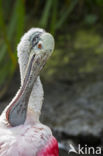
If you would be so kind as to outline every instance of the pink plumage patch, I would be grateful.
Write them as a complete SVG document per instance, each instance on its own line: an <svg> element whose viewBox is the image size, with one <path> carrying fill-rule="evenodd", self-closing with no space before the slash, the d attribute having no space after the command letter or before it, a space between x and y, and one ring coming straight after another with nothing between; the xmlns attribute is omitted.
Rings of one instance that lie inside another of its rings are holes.
<svg viewBox="0 0 103 156"><path fill-rule="evenodd" d="M59 152L57 140L53 137L52 136L52 140L51 138L49 142L45 147L46 148L44 148L36 155L39 156L59 156Z"/></svg>

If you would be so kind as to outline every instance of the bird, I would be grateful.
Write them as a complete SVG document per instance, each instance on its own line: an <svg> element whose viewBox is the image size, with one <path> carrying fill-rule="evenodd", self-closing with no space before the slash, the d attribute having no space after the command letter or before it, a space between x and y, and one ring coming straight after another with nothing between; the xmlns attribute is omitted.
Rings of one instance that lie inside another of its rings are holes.
<svg viewBox="0 0 103 156"><path fill-rule="evenodd" d="M41 110L44 97L44 93L42 84L40 78L40 73L42 69L51 55L54 49L55 44L54 37L43 29L41 28L32 28L26 32L21 39L20 42L17 47L17 52L19 67L20 71L21 83L20 89L19 89L14 97L8 105L3 111L0 117L0 156L58 156L59 154L58 146L58 142L54 136L53 135L51 129L47 126L41 123L39 117L40 119Z"/></svg>

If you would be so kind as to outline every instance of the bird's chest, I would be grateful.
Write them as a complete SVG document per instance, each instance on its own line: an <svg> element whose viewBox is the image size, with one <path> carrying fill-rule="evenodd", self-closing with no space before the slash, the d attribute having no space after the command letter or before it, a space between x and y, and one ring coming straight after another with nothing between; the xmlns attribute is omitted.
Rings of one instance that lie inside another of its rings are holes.
<svg viewBox="0 0 103 156"><path fill-rule="evenodd" d="M2 129L0 132L0 155L5 156L37 156L37 154L42 150L46 148L43 148L47 145L50 139L51 137L52 139L52 134L49 128L43 125L37 124L39 125L33 126L25 126L25 125L5 130ZM47 154L49 151L47 147L46 146ZM45 150L44 151L41 153L45 153ZM56 155L52 155L53 156L58 156ZM47 156L51 156L51 155L47 155ZM41 156L43 155L38 155Z"/></svg>

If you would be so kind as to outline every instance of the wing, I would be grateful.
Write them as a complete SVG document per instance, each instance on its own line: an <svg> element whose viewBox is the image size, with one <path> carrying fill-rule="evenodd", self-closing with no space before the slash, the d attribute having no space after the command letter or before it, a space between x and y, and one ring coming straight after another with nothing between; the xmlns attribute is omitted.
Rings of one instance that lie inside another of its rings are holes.
<svg viewBox="0 0 103 156"><path fill-rule="evenodd" d="M59 152L57 140L52 136L49 141L47 145L40 151L41 152L36 155L38 156L59 156Z"/></svg>
<svg viewBox="0 0 103 156"><path fill-rule="evenodd" d="M51 140L52 136L51 130L47 127L39 123L40 124L34 125L36 126L27 125L23 125L12 128L2 129L0 127L0 156L33 156L37 156L38 151L44 151L41 153L46 153L44 152L50 153L50 154L46 156L50 156L51 153L53 153L52 156L59 156L55 153L57 153L56 148L57 150L57 145L55 139ZM41 154L40 156L42 156ZM54 154L56 155L53 155Z"/></svg>

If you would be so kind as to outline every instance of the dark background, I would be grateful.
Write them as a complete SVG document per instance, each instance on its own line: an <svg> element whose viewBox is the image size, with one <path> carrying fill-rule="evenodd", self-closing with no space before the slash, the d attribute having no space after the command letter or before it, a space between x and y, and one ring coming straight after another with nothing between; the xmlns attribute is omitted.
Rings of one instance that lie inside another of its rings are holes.
<svg viewBox="0 0 103 156"><path fill-rule="evenodd" d="M20 40L21 36L29 29L33 27L40 27L45 29L54 35L55 41L55 50L52 56L41 73L41 77L44 87L45 95L45 99L41 119L42 122L50 126L53 130L54 134L60 142L67 146L68 142L72 142L76 147L78 143L83 145L86 144L89 146L97 146L102 145L103 127L103 56L103 0L27 0L8 0L6 1L0 0L0 112L8 104L11 99L15 94L20 85L20 80L18 64L17 59L17 53L16 49L17 45ZM65 153L61 155L69 155Z"/></svg>

